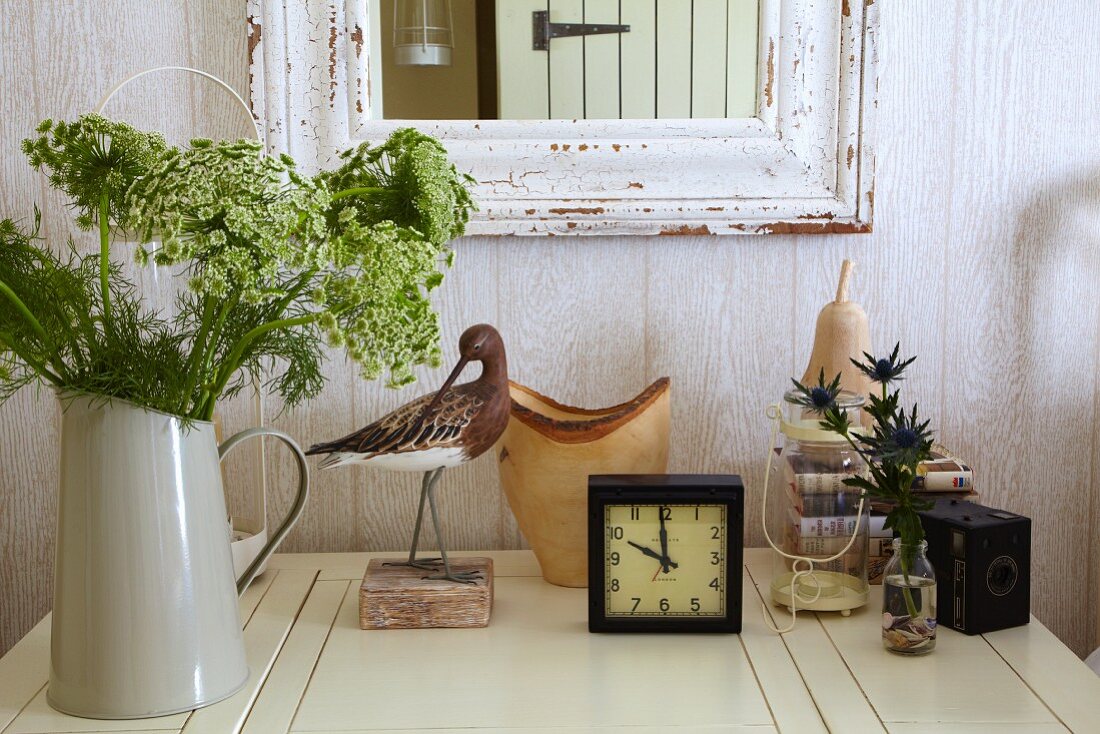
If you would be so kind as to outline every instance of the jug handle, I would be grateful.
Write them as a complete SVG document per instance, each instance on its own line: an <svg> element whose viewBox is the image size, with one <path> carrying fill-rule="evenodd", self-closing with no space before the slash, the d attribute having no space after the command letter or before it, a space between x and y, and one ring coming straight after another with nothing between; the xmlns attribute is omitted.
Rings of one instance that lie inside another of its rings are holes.
<svg viewBox="0 0 1100 734"><path fill-rule="evenodd" d="M308 467L305 455L299 445L287 434L276 429L265 427L254 427L239 432L222 443L218 448L220 462L235 447L246 440L260 436L271 436L280 440L294 453L299 473L299 482L296 499L288 515L257 556L236 582L238 594L241 595L258 573L259 569L288 534L303 513L309 492L309 478Z"/></svg>

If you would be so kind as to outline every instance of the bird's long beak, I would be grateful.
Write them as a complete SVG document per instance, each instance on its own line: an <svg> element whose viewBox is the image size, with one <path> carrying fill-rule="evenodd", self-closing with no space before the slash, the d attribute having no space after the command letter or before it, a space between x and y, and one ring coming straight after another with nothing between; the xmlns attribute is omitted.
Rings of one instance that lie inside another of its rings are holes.
<svg viewBox="0 0 1100 734"><path fill-rule="evenodd" d="M457 379L470 359L462 357L455 366L431 402L421 414L417 420L416 427L413 432L414 434L419 431L426 419L434 413L445 393Z"/></svg>

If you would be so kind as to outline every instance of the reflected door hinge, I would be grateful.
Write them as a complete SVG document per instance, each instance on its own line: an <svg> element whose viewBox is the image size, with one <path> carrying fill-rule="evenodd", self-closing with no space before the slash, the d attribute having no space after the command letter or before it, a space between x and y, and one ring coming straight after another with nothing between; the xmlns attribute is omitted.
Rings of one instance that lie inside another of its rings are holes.
<svg viewBox="0 0 1100 734"><path fill-rule="evenodd" d="M583 23L550 23L549 11L533 11L533 50L549 51L549 41L554 38L583 36L618 33L625 33L630 31L630 25L593 24Z"/></svg>

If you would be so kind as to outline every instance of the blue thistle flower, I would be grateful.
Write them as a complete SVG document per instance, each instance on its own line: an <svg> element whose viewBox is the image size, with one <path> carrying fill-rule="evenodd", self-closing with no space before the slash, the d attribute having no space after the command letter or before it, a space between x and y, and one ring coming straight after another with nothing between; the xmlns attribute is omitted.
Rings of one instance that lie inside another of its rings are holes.
<svg viewBox="0 0 1100 734"><path fill-rule="evenodd" d="M873 434L857 438L870 457L879 462L910 466L915 471L916 463L927 456L932 444L931 434L928 429L930 421L918 422L917 409L915 405L908 414L903 408L897 410L883 420L876 423Z"/></svg>
<svg viewBox="0 0 1100 734"><path fill-rule="evenodd" d="M795 398L795 402L817 413L822 414L835 406L837 398L840 392L840 373L829 383L825 382L824 368L819 375L818 385L807 387L792 378L792 382L799 395Z"/></svg>
<svg viewBox="0 0 1100 734"><path fill-rule="evenodd" d="M828 391L825 387L815 386L810 391L810 399L814 407L820 409L824 409L830 406L835 401L835 396Z"/></svg>
<svg viewBox="0 0 1100 734"><path fill-rule="evenodd" d="M917 433L913 429L906 427L902 427L895 431L892 438L894 443L901 449L910 449L918 443L919 437Z"/></svg>
<svg viewBox="0 0 1100 734"><path fill-rule="evenodd" d="M877 358L868 353L864 352L865 361L861 362L854 359L849 361L873 381L884 385L903 379L902 375L905 369L916 360L916 356L899 361L900 343L897 343L889 357Z"/></svg>

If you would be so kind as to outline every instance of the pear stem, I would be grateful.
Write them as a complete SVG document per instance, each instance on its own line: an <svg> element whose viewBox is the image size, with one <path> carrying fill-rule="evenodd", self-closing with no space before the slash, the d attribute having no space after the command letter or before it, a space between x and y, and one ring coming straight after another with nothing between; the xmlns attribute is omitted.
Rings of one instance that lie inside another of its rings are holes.
<svg viewBox="0 0 1100 734"><path fill-rule="evenodd" d="M842 264L836 295L835 303L844 303L848 302L848 286L853 264L851 260L845 259Z"/></svg>

